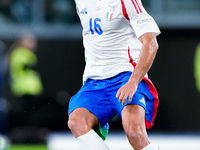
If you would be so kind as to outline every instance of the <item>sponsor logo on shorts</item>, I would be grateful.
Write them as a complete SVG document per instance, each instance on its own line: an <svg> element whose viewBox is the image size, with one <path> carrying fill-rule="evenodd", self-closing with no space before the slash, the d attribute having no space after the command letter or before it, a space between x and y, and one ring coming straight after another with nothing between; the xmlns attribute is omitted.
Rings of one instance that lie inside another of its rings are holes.
<svg viewBox="0 0 200 150"><path fill-rule="evenodd" d="M139 101L145 105L146 107L146 103L144 97L143 98L139 100Z"/></svg>

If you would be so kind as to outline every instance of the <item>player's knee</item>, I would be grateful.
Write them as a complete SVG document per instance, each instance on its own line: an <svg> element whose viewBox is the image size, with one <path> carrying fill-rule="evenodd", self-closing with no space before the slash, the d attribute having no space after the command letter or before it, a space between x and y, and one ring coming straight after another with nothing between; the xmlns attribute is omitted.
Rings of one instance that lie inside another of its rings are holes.
<svg viewBox="0 0 200 150"><path fill-rule="evenodd" d="M88 130L88 126L86 121L84 120L79 119L75 117L71 117L68 121L68 126L70 130L74 133L82 131L84 131Z"/></svg>
<svg viewBox="0 0 200 150"><path fill-rule="evenodd" d="M129 140L130 141L137 141L141 139L145 136L146 136L144 132L138 127L130 129L127 133L126 133Z"/></svg>
<svg viewBox="0 0 200 150"><path fill-rule="evenodd" d="M79 125L77 124L79 124L77 119L74 119L72 118L68 120L68 126L71 131L77 130L75 129L78 128Z"/></svg>

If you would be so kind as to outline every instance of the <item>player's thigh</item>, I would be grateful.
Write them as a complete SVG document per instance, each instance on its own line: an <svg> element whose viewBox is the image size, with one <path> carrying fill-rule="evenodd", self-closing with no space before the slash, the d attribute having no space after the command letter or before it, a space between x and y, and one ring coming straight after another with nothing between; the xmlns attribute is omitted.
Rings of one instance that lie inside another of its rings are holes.
<svg viewBox="0 0 200 150"><path fill-rule="evenodd" d="M139 130L144 132L146 135L145 120L145 110L142 106L135 104L130 104L132 105L127 105L123 108L122 113L122 122L125 132L128 133L130 131L137 131L139 128Z"/></svg>

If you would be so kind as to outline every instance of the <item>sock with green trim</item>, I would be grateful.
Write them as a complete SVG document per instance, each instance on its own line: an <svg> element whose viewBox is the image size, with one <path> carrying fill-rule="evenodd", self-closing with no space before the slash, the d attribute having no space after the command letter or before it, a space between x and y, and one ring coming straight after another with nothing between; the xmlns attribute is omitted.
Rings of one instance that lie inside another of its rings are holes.
<svg viewBox="0 0 200 150"><path fill-rule="evenodd" d="M91 130L85 134L81 136L80 136L76 139L80 146L82 150L110 150L108 146L106 144L101 138L94 130Z"/></svg>
<svg viewBox="0 0 200 150"><path fill-rule="evenodd" d="M109 125L107 122L102 128L100 124L99 125L99 126L97 130L97 134L104 140L105 140L108 134L109 129Z"/></svg>

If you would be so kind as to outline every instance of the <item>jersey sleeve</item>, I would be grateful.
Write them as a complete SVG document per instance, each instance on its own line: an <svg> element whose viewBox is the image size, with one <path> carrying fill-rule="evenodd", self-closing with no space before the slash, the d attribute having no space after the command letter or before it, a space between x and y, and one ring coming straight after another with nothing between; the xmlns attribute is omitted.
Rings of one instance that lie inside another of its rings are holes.
<svg viewBox="0 0 200 150"><path fill-rule="evenodd" d="M142 35L146 33L153 32L157 35L160 34L160 30L155 21L146 11L142 4L141 0L121 0L122 7L122 11L125 18L130 21L131 26L132 26L136 34L137 38L138 38Z"/></svg>

